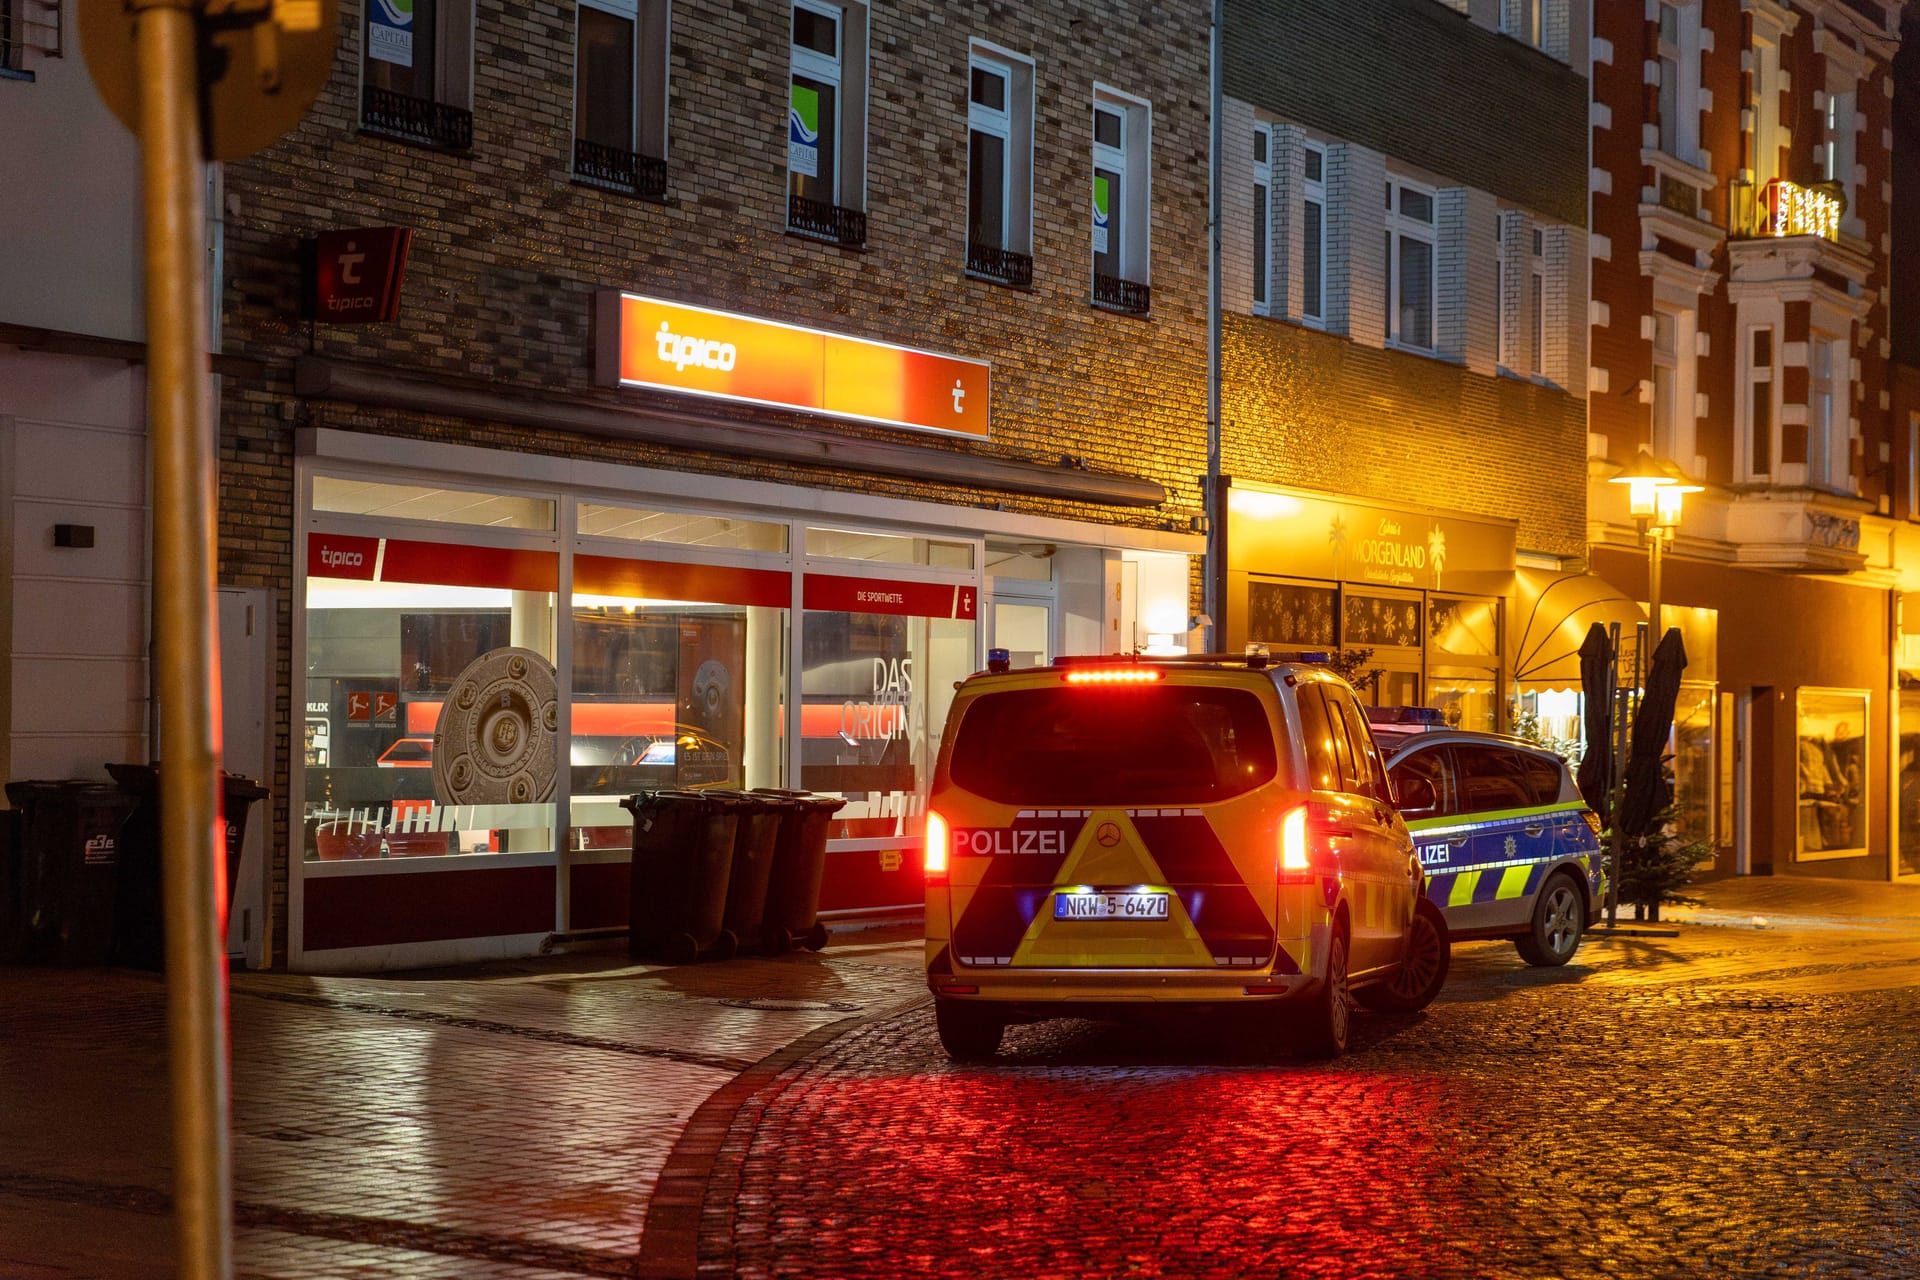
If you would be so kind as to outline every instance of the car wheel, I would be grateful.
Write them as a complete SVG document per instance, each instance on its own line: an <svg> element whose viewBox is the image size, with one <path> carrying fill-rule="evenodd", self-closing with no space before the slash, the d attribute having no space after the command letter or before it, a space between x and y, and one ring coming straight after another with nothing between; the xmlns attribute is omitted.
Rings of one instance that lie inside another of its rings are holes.
<svg viewBox="0 0 1920 1280"><path fill-rule="evenodd" d="M1430 900L1423 898L1418 901L1413 919L1410 923L1402 962L1387 981L1356 991L1356 998L1367 1007L1381 1012L1410 1013L1424 1009L1435 999L1446 979L1450 966L1450 945L1444 915Z"/></svg>
<svg viewBox="0 0 1920 1280"><path fill-rule="evenodd" d="M1338 1058L1347 1051L1353 1003L1348 977L1348 945L1344 928L1336 928L1329 943L1326 974L1319 988L1299 1010L1297 1029L1300 1048L1310 1057L1325 1059Z"/></svg>
<svg viewBox="0 0 1920 1280"><path fill-rule="evenodd" d="M940 1041L949 1058L957 1062L973 1062L991 1058L999 1048L1005 1028L1004 1020L990 1010L977 1006L959 1004L949 1000L936 1000L935 1009L936 1023Z"/></svg>
<svg viewBox="0 0 1920 1280"><path fill-rule="evenodd" d="M1529 965L1547 967L1563 966L1577 951L1584 931L1586 908L1581 890L1570 877L1560 873L1551 878L1538 896L1528 932L1514 941L1518 952Z"/></svg>

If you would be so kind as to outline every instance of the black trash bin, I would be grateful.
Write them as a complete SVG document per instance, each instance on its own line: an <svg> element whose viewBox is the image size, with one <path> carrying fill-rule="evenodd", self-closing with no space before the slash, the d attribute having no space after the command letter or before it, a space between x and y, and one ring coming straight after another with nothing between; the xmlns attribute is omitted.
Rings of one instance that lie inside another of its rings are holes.
<svg viewBox="0 0 1920 1280"><path fill-rule="evenodd" d="M697 790L662 790L628 797L620 802L633 816L633 854L630 884L629 952L634 956L684 964L705 957L725 959L736 953L737 939L723 928L738 819L746 805L738 800Z"/></svg>
<svg viewBox="0 0 1920 1280"><path fill-rule="evenodd" d="M116 916L116 880L123 849L122 834L133 802L114 786L85 780L49 781L26 780L7 783L8 801L19 811L20 960L75 966L100 965L111 962Z"/></svg>
<svg viewBox="0 0 1920 1280"><path fill-rule="evenodd" d="M165 945L161 836L160 773L158 764L117 763L106 766L110 774L136 805L126 827L123 855L118 878L114 956L116 963L154 970L164 969ZM225 902L230 906L235 893L248 816L254 803L271 793L257 781L237 774L223 774L221 802L226 825ZM227 921L223 918L217 924L224 940Z"/></svg>
<svg viewBox="0 0 1920 1280"><path fill-rule="evenodd" d="M723 927L736 938L743 949L781 953L787 949L784 931L776 941L769 938L766 923L769 890L780 837L787 815L798 808L797 800L765 792L726 791L712 792L740 803Z"/></svg>
<svg viewBox="0 0 1920 1280"><path fill-rule="evenodd" d="M770 879L762 938L767 949L783 951L801 944L816 951L826 945L827 931L818 919L818 904L825 863L826 845L832 816L847 802L843 800L807 792L756 787L755 794L790 800L794 806L782 819Z"/></svg>

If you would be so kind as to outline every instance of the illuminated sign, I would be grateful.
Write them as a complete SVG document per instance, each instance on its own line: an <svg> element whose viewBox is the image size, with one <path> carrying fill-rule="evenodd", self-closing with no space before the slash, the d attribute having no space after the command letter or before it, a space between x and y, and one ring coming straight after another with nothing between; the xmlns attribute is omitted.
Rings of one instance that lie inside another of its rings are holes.
<svg viewBox="0 0 1920 1280"><path fill-rule="evenodd" d="M982 361L935 353L629 294L605 290L596 297L596 380L603 385L655 389L982 439L989 438L990 364Z"/></svg>
<svg viewBox="0 0 1920 1280"><path fill-rule="evenodd" d="M1844 200L1832 186L1806 187L1776 177L1768 181L1762 190L1763 232L1773 236L1813 235L1830 240L1837 240L1840 220L1844 211Z"/></svg>
<svg viewBox="0 0 1920 1280"><path fill-rule="evenodd" d="M399 301L411 239L410 228L382 227L322 232L313 240L302 243L306 276L302 317L328 323L390 323L397 319Z"/></svg>

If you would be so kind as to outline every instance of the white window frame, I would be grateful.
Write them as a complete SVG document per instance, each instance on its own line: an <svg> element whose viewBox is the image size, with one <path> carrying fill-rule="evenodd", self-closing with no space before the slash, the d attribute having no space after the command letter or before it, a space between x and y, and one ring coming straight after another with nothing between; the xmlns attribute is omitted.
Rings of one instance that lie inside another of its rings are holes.
<svg viewBox="0 0 1920 1280"><path fill-rule="evenodd" d="M1749 324L1741 328L1742 346L1743 421L1739 447L1744 479L1765 481L1773 478L1780 452L1781 379L1776 372L1780 355L1779 328L1769 322ZM1756 427L1756 406L1764 399L1767 409L1765 457L1755 457ZM1756 360L1756 350L1762 334L1766 335L1767 361Z"/></svg>
<svg viewBox="0 0 1920 1280"><path fill-rule="evenodd" d="M664 161L667 157L667 108L670 40L670 0L580 0L576 8L574 51L574 84L579 86L581 75L581 24L577 10L587 7L625 20L631 25L631 83L634 117L629 123L626 151ZM576 91L571 134L576 141L582 136L578 97Z"/></svg>
<svg viewBox="0 0 1920 1280"><path fill-rule="evenodd" d="M834 206L864 213L866 209L867 139L870 93L867 65L869 58L869 9L864 0L791 0L788 13L789 93L793 75L802 75L834 87L836 104L833 127L833 179L829 202ZM836 51L831 57L793 44L792 19L795 11L805 11L836 20ZM785 191L793 192L794 173L788 167Z"/></svg>
<svg viewBox="0 0 1920 1280"><path fill-rule="evenodd" d="M1681 433L1680 343L1682 326L1680 312L1657 305L1652 312L1651 361L1650 439L1652 450L1658 456L1678 459ZM1663 319L1671 328L1671 349L1662 353L1660 333ZM1666 390L1664 401L1661 393L1662 373L1666 375L1664 383Z"/></svg>
<svg viewBox="0 0 1920 1280"><path fill-rule="evenodd" d="M1324 144L1308 142L1303 147L1302 174L1302 273L1301 318L1304 324L1323 328L1326 321L1327 283L1327 249L1328 231L1326 178L1328 155ZM1310 204L1318 210L1318 249L1312 260L1308 261L1305 240L1306 208ZM1306 273L1310 269L1317 273L1318 285L1318 309L1310 313L1307 309L1308 290ZM1319 157L1321 177L1318 181L1306 177L1306 159L1308 155Z"/></svg>
<svg viewBox="0 0 1920 1280"><path fill-rule="evenodd" d="M1756 187L1779 175L1780 157L1780 42L1762 31L1756 22L1751 54L1753 100L1750 104L1749 147L1752 164L1751 178Z"/></svg>
<svg viewBox="0 0 1920 1280"><path fill-rule="evenodd" d="M1808 345L1807 478L1809 485L1849 493L1853 486L1850 465L1850 386L1851 345L1846 337L1816 329L1810 333Z"/></svg>
<svg viewBox="0 0 1920 1280"><path fill-rule="evenodd" d="M1544 230L1536 226L1531 232L1530 243L1531 264L1528 275L1529 285L1527 304L1529 312L1529 375L1535 378L1544 378L1546 349Z"/></svg>
<svg viewBox="0 0 1920 1280"><path fill-rule="evenodd" d="M1014 156L1013 107L1015 84L1012 65L1001 58L991 56L976 46L970 51L967 82L968 178L967 234L969 243L973 243L972 172L971 134L977 133L998 138L1002 144L1000 229L1002 243L987 247L1005 250L1010 248L1013 238L1013 192ZM974 101L972 91L973 76L976 70L998 78L1002 81L1004 108L997 110Z"/></svg>
<svg viewBox="0 0 1920 1280"><path fill-rule="evenodd" d="M1495 214L1494 261L1495 270L1494 315L1496 367L1500 369L1511 369L1511 346L1507 332L1508 306L1505 294L1507 279L1506 250L1508 218L1505 214Z"/></svg>
<svg viewBox="0 0 1920 1280"><path fill-rule="evenodd" d="M1274 131L1269 124L1256 124L1253 135L1253 198L1254 208L1252 274L1252 307L1255 314L1270 314L1273 294L1274 256L1272 249L1273 229L1273 177Z"/></svg>
<svg viewBox="0 0 1920 1280"><path fill-rule="evenodd" d="M963 258L972 242L971 175L972 154L971 134L977 130L1001 137L1004 145L1005 163L1002 221L1004 243L994 248L1031 257L1033 217L1034 99L1036 77L1032 58L978 38L970 41L965 99L967 112L968 209L962 237ZM1006 85L1006 110L997 112L972 101L972 73L977 67L1002 77Z"/></svg>
<svg viewBox="0 0 1920 1280"><path fill-rule="evenodd" d="M1438 281L1440 258L1438 236L1438 202L1436 190L1423 184L1389 175L1386 182L1388 208L1385 215L1387 259L1387 342L1395 348L1423 354L1436 354L1438 347ZM1400 322L1402 277L1400 263L1402 242L1409 239L1427 244L1430 252L1427 307L1429 343L1423 346L1402 337ZM1424 223L1401 212L1405 191L1426 197L1433 217Z"/></svg>
<svg viewBox="0 0 1920 1280"><path fill-rule="evenodd" d="M475 0L437 0L435 9L434 90L428 100L437 105L471 112L474 100L473 83ZM357 24L360 46L356 62L363 104L368 64L371 59L368 14L363 10ZM356 117L364 113L364 107L356 107Z"/></svg>
<svg viewBox="0 0 1920 1280"><path fill-rule="evenodd" d="M1088 120L1093 161L1089 173L1089 282L1095 273L1091 219L1092 169L1106 169L1120 177L1121 237L1116 254L1119 280L1150 287L1151 205L1151 145L1152 111L1149 101L1095 82ZM1122 128L1119 148L1093 141L1096 113L1103 111L1120 116Z"/></svg>

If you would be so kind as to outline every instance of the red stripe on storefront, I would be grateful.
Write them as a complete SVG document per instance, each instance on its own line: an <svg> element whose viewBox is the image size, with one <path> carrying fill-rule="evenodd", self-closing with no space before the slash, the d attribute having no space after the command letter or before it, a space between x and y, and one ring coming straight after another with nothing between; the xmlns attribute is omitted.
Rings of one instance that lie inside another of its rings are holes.
<svg viewBox="0 0 1920 1280"><path fill-rule="evenodd" d="M809 610L885 614L950 619L972 620L975 616L976 592L971 585L910 582L809 573L804 579L803 594L804 607Z"/></svg>
<svg viewBox="0 0 1920 1280"><path fill-rule="evenodd" d="M574 560L574 589L576 593L637 599L672 600L764 607L785 608L790 605L790 576L784 571L654 561L579 554Z"/></svg>
<svg viewBox="0 0 1920 1280"><path fill-rule="evenodd" d="M370 581L374 580L378 563L379 539L374 537L319 533L309 533L307 548L308 575L318 577Z"/></svg>
<svg viewBox="0 0 1920 1280"><path fill-rule="evenodd" d="M381 581L547 592L558 590L558 556L553 552L386 539L380 571Z"/></svg>

